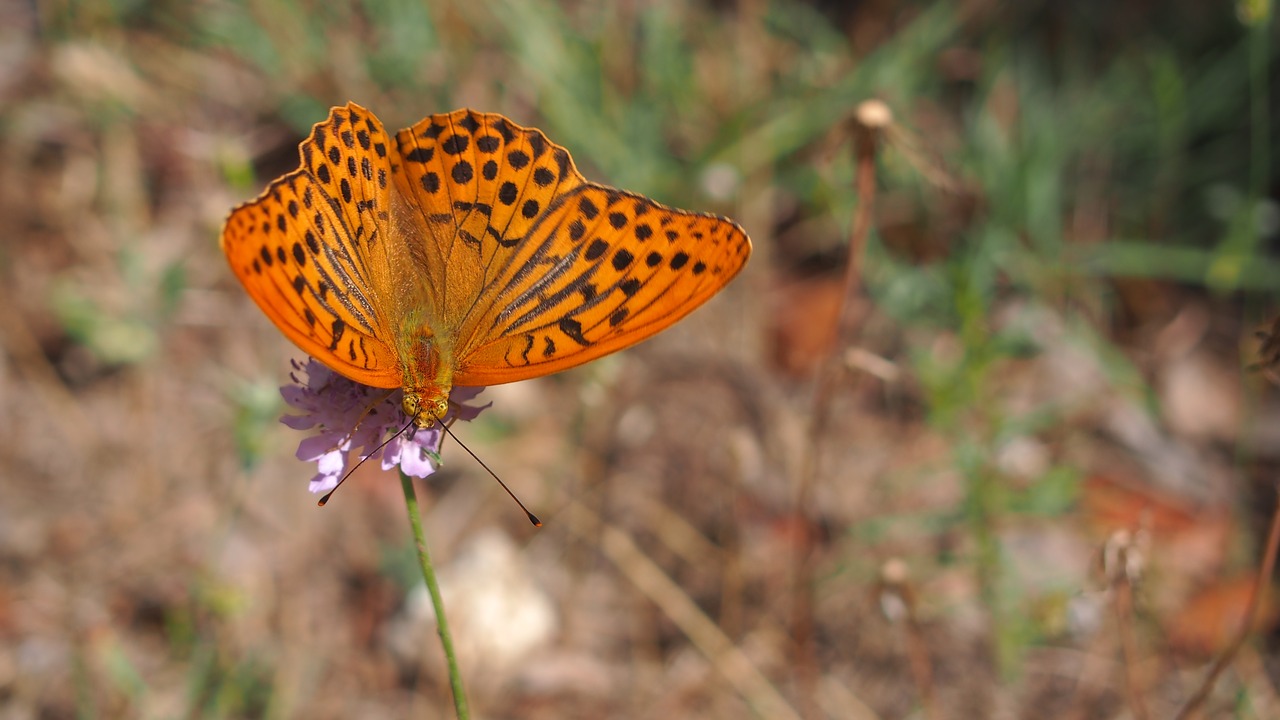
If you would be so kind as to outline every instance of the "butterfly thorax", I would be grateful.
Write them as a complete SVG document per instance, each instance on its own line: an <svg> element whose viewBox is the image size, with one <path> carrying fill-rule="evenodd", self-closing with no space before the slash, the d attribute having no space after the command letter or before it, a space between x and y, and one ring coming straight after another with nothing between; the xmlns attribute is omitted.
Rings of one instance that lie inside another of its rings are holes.
<svg viewBox="0 0 1280 720"><path fill-rule="evenodd" d="M403 412L414 419L415 426L426 429L448 412L448 398L453 386L453 372L454 366L452 347L435 335L429 325L424 324L407 336L400 350L402 360L404 397L402 403Z"/></svg>

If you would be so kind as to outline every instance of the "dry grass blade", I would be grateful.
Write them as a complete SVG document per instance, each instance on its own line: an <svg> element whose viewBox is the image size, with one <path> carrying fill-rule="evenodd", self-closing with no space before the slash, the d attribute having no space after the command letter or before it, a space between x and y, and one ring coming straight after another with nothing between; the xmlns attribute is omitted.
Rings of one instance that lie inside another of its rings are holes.
<svg viewBox="0 0 1280 720"><path fill-rule="evenodd" d="M704 655L752 708L762 717L784 720L800 720L800 716L769 679L763 675L745 655L666 573L640 550L628 535L614 527L602 524L597 516L584 506L575 503L570 507L574 521L567 526L577 529L598 528L602 551L626 577L661 609Z"/></svg>

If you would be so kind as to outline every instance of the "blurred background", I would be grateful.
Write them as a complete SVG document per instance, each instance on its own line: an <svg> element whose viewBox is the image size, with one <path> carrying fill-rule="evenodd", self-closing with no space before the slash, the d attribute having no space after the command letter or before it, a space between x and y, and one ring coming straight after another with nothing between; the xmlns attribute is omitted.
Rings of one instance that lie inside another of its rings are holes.
<svg viewBox="0 0 1280 720"><path fill-rule="evenodd" d="M305 489L314 469L292 457L301 435L278 424L293 348L254 306L228 270L216 242L227 211L297 164L297 143L332 105L359 101L394 129L461 106L502 113L566 146L586 175L677 206L731 215L751 233L756 251L743 276L689 320L637 348L556 376L485 391L494 408L457 431L546 523L537 531L466 454L446 444L444 470L419 490L477 717L803 718L1166 717L1189 696L1240 621L1276 499L1280 405L1266 373L1250 369L1277 309L1276 28L1269 2L843 2L816 0L548 2L225 0L4 0L0 14L0 718L449 718L448 689L396 478L365 467L321 510ZM1279 717L1276 615L1265 602L1254 635L1207 704L1209 717ZM856 191L852 111L874 97L893 111L872 161L876 199ZM871 209L861 277L847 302L844 269L856 211ZM850 331L834 342L842 311Z"/></svg>

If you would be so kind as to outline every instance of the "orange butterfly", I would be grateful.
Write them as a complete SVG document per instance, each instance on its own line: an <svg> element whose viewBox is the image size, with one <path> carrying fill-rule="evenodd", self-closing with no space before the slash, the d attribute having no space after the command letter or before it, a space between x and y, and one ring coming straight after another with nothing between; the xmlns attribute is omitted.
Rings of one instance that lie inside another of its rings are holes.
<svg viewBox="0 0 1280 720"><path fill-rule="evenodd" d="M506 383L561 371L637 343L676 322L724 287L743 268L752 248L746 233L727 218L669 208L639 195L589 182L578 172L567 151L549 141L540 130L522 128L500 115L463 110L431 116L391 138L372 113L353 103L333 109L300 146L301 168L272 182L260 197L231 211L220 242L233 271L266 315L299 347L341 375L372 387L404 387L403 409L422 428L445 416L451 387Z"/></svg>

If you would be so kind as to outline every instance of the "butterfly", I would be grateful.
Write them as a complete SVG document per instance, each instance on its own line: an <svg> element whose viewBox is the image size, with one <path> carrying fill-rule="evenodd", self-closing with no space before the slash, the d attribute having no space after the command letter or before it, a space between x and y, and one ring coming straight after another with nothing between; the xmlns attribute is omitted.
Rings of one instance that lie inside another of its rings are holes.
<svg viewBox="0 0 1280 720"><path fill-rule="evenodd" d="M633 193L586 181L567 152L536 129L526 129L500 115L464 109L430 116L391 137L373 114L354 103L332 109L299 146L301 166L271 183L260 196L233 209L225 223L220 244L235 275L268 318L297 346L339 374L367 386L404 389L403 409L418 427L429 427L446 414L451 388L508 383L564 370L635 344L676 322L722 289L743 268L752 249L744 229L724 217L674 209Z"/></svg>

